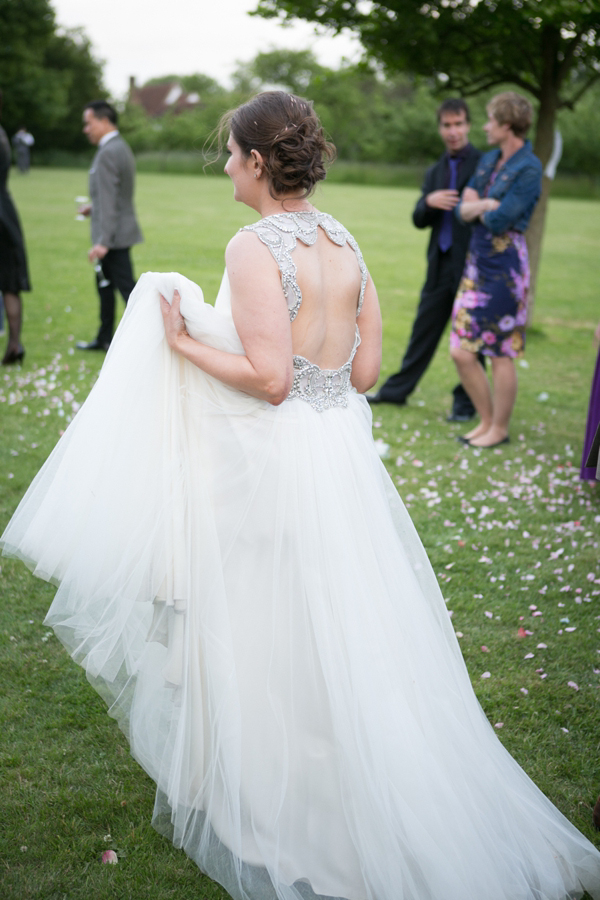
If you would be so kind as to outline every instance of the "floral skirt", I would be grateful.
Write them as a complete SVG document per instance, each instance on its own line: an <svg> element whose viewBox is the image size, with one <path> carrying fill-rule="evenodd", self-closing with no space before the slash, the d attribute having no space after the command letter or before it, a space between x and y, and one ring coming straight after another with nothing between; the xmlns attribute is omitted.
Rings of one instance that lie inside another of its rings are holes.
<svg viewBox="0 0 600 900"><path fill-rule="evenodd" d="M454 303L450 344L454 348L460 348L488 356L517 358L523 355L525 344L525 329L530 278L528 253L524 235L513 230L500 235L493 235L481 223L474 227L463 275Z"/></svg>

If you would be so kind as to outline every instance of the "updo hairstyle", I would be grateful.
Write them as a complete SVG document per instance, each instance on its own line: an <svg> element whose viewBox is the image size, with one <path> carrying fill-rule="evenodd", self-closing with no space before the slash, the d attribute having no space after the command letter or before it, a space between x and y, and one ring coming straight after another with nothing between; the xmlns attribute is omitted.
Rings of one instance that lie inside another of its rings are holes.
<svg viewBox="0 0 600 900"><path fill-rule="evenodd" d="M509 126L517 138L524 138L533 120L533 109L531 103L524 97L515 92L510 91L495 95L487 106L487 111L500 125L505 124Z"/></svg>
<svg viewBox="0 0 600 900"><path fill-rule="evenodd" d="M229 130L245 157L249 157L253 149L261 154L271 196L275 198L303 190L302 198L307 198L314 190L317 183L326 177L325 162L335 159L335 146L326 140L322 127L311 103L297 96L281 91L267 91L258 94L248 102L222 117L219 132L221 141Z"/></svg>

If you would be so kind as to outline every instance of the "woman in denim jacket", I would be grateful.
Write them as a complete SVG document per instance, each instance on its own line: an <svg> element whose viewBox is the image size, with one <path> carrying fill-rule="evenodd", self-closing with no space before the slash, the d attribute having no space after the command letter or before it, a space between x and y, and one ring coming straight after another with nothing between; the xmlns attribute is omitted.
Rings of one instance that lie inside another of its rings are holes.
<svg viewBox="0 0 600 900"><path fill-rule="evenodd" d="M455 301L452 318L451 353L462 382L480 417L478 426L459 439L473 446L489 448L509 441L508 427L517 392L517 380L514 358L523 356L529 285L528 254L524 234L541 191L542 167L525 136L532 120L532 106L526 99L512 91L495 96L487 107L488 120L484 127L489 143L499 147L483 156L456 209L456 214L465 222L475 222L462 280ZM492 359L493 395L483 367L477 359L478 352Z"/></svg>

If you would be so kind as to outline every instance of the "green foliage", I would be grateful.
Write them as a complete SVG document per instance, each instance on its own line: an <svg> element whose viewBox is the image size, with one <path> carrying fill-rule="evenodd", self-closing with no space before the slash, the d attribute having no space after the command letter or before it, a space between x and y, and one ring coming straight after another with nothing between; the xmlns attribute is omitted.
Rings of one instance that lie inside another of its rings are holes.
<svg viewBox="0 0 600 900"><path fill-rule="evenodd" d="M560 112L558 119L558 126L563 136L563 156L558 170L582 174L597 178L600 174L600 83L591 89L581 100L574 111L567 109Z"/></svg>
<svg viewBox="0 0 600 900"><path fill-rule="evenodd" d="M444 75L447 89L475 93L505 82L516 84L540 98L548 63L557 62L553 78L556 87L564 92L559 102L566 105L577 95L579 88L571 92L568 76L571 71L586 72L593 78L600 59L596 37L600 29L600 8L594 0L488 0L475 3L469 0L378 0L367 7L357 0L259 0L257 13L286 20L301 18L338 31L346 27L357 33L369 55L385 64L390 71L407 71L433 77Z"/></svg>
<svg viewBox="0 0 600 900"><path fill-rule="evenodd" d="M0 87L3 93L2 123L10 136L24 124L36 138L36 148L42 150L51 147L60 147L65 150L82 150L87 142L81 133L81 114L83 105L89 100L107 96L102 84L101 65L92 55L89 41L80 29L69 31L57 30L53 10L48 0L0 0Z"/></svg>
<svg viewBox="0 0 600 900"><path fill-rule="evenodd" d="M331 72L318 63L313 53L309 49L294 51L283 49L273 49L266 52L260 52L250 62L240 65L234 74L234 83L240 92L252 93L270 86L287 89L301 96L307 93L311 85L318 76Z"/></svg>

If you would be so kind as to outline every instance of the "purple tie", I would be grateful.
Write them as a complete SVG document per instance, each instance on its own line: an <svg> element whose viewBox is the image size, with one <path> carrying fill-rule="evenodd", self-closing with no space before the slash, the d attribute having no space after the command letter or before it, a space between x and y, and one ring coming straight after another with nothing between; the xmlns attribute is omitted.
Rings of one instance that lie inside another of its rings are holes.
<svg viewBox="0 0 600 900"><path fill-rule="evenodd" d="M443 252L449 250L452 245L452 228L454 213L451 209L443 211L443 218L438 240L439 249ZM449 173L449 178L448 189L456 189L457 185L458 166L460 161L459 157L448 157Z"/></svg>

